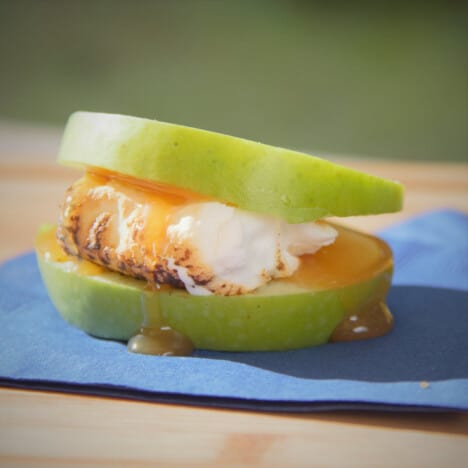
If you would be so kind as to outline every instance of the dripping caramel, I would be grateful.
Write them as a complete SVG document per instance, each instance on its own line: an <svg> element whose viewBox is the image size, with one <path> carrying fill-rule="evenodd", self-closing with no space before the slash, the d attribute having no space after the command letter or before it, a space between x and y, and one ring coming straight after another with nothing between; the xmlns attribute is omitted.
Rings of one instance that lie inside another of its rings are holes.
<svg viewBox="0 0 468 468"><path fill-rule="evenodd" d="M168 356L187 356L192 354L194 347L189 338L173 329L165 324L162 315L162 309L159 300L153 301L149 304L150 297L146 289L142 291L140 298L141 308L143 317L142 324L138 333L131 337L127 345L127 349L131 352L141 354ZM160 296L154 296L158 300Z"/></svg>
<svg viewBox="0 0 468 468"><path fill-rule="evenodd" d="M131 338L128 343L126 348L131 352L141 354L157 355L164 356L187 356L192 354L194 347L191 341L185 336L167 326L150 327L141 327L138 333Z"/></svg>

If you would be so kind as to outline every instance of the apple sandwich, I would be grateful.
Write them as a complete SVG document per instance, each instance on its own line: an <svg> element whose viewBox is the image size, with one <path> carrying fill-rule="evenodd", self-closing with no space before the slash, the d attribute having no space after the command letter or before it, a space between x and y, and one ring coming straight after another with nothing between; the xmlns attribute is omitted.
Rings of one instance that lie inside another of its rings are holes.
<svg viewBox="0 0 468 468"><path fill-rule="evenodd" d="M38 262L52 302L65 320L94 336L129 341L129 350L152 354L188 354L193 347L222 350L284 350L336 341L377 337L391 330L393 319L384 301L391 282L393 264L391 250L382 240L330 222L326 218L394 212L402 208L403 189L399 183L359 172L309 155L217 133L142 118L79 111L69 118L59 154L59 163L81 168L85 173L66 191L56 225L42 226L36 240Z"/></svg>

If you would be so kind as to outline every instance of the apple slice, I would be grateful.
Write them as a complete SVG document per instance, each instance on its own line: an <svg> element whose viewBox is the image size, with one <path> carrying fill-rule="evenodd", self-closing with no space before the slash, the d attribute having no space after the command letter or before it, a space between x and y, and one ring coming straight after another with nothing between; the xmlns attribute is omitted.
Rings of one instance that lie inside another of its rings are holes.
<svg viewBox="0 0 468 468"><path fill-rule="evenodd" d="M291 223L305 222L329 216L344 216L373 214L399 211L402 205L403 189L399 183L358 172L309 155L222 134L147 119L111 114L78 112L71 115L66 127L59 155L59 163L84 167L96 167L155 182L173 185L200 193L237 206L246 210L278 216Z"/></svg>
<svg viewBox="0 0 468 468"><path fill-rule="evenodd" d="M383 241L342 228L340 235L342 243L322 249L328 265L336 263L351 244L358 248L349 254L358 256L355 262L345 262L347 271L339 273L339 282L328 277L330 272L324 270L315 287L305 286L301 281L275 280L251 294L236 296L192 296L183 290L164 287L159 291L148 291L144 282L102 269L86 261L67 256L56 244L53 225L41 228L36 240L36 253L42 276L52 302L66 321L94 336L119 340L127 340L136 334L144 321L163 323L189 338L197 348L204 349L247 351L262 350L285 350L321 344L327 342L338 325L343 323L343 318L364 309L371 303L383 301L390 285L393 265L390 251ZM146 313L142 307L142 295L146 304ZM334 261L332 248L337 249ZM322 269L318 263L317 271Z"/></svg>

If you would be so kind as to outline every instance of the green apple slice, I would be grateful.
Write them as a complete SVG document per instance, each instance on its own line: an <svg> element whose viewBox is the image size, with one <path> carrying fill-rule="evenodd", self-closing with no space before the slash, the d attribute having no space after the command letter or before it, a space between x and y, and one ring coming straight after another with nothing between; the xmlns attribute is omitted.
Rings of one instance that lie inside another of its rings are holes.
<svg viewBox="0 0 468 468"><path fill-rule="evenodd" d="M401 184L353 170L310 155L226 135L147 119L111 114L78 112L71 115L65 130L59 156L59 162L69 165L100 168L151 181L173 185L200 193L251 211L278 216L293 224L330 216L344 216L373 214L399 211L402 205L403 191Z"/></svg>
<svg viewBox="0 0 468 468"><path fill-rule="evenodd" d="M285 350L317 345L327 342L335 329L345 316L374 300L384 300L391 281L392 269L391 261L359 281L340 287L330 287L323 289L309 289L280 280L273 281L251 294L236 296L193 296L182 290L164 288L159 291L148 291L143 282L108 271L91 274L82 274L77 266L79 261L71 257L56 258L36 244L37 258L43 280L53 304L66 321L92 335L108 339L127 340L136 334L144 320L152 322L152 316L160 316L164 324L189 338L198 349L247 351L262 350ZM142 295L145 295L146 313L150 316L145 318L142 308ZM54 230L53 226L43 227L42 233Z"/></svg>

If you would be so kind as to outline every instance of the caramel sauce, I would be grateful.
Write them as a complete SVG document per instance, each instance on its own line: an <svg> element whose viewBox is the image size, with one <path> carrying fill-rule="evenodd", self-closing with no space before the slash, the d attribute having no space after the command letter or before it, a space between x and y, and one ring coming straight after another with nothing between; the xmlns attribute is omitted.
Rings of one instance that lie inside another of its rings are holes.
<svg viewBox="0 0 468 468"><path fill-rule="evenodd" d="M312 255L306 255L301 258L301 266L287 281L306 288L315 289L327 289L344 287L370 279L393 266L392 252L386 243L378 238L337 225L332 225L338 232L338 236L332 245L324 247ZM387 281L381 280L373 294L365 304L361 304L356 308L343 306L346 310L346 315L336 328L330 338L331 342L358 340L373 338L387 334L393 327L393 316L385 304L385 300L390 284L390 274Z"/></svg>
<svg viewBox="0 0 468 468"><path fill-rule="evenodd" d="M83 183L89 189L102 186L109 186L132 201L127 205L128 210L138 205L145 208L145 232L151 232L151 236L145 239L142 234L138 239L139 245L144 247L155 255L161 253L166 242L166 232L172 213L183 205L211 200L207 197L188 190L163 184L143 180L105 170L92 168L86 172ZM116 214L118 208L115 200L113 207L109 206Z"/></svg>
<svg viewBox="0 0 468 468"><path fill-rule="evenodd" d="M93 276L99 275L105 273L107 270L103 267L97 264L91 262L84 259L78 259L77 262L76 272L82 275Z"/></svg>
<svg viewBox="0 0 468 468"><path fill-rule="evenodd" d="M45 229L40 231L37 235L35 239L35 247L38 253L44 257L46 261L63 262L73 260L61 247L57 241L55 234L55 229L51 228L49 229Z"/></svg>
<svg viewBox="0 0 468 468"><path fill-rule="evenodd" d="M154 194L172 201L178 205L191 202L214 200L205 195L186 189L162 183L146 180L104 169L91 167L87 169L86 174L88 176L93 177L103 185L111 181L115 181L124 185L133 187L143 191L151 197Z"/></svg>
<svg viewBox="0 0 468 468"><path fill-rule="evenodd" d="M37 236L35 242L35 246L37 250L45 259L60 263L65 262L69 262L72 267L73 271L83 275L93 276L102 274L107 270L103 267L84 259L70 256L64 251L57 241L54 228L40 232Z"/></svg>
<svg viewBox="0 0 468 468"><path fill-rule="evenodd" d="M389 332L393 327L393 317L385 303L381 300L377 299L360 308L354 313L347 314L345 317L335 329L332 334L329 341L333 342L350 341L374 338L381 336Z"/></svg>
<svg viewBox="0 0 468 468"><path fill-rule="evenodd" d="M131 352L141 354L168 356L187 356L192 354L194 347L192 343L187 337L164 324L159 304L153 302L149 307L147 294L144 291L141 295L141 307L143 314L143 322L139 332L128 340L127 349Z"/></svg>
<svg viewBox="0 0 468 468"><path fill-rule="evenodd" d="M153 327L141 327L138 334L134 336L128 341L127 348L130 352L141 354L167 356L190 356L195 348L188 338L169 327L162 326L157 328Z"/></svg>
<svg viewBox="0 0 468 468"><path fill-rule="evenodd" d="M339 225L332 225L338 232L338 236L333 244L324 247L314 254L301 256L301 265L293 275L285 280L308 289L325 289L342 287L368 279L391 266L393 262L391 250L385 242L375 237L358 232Z"/></svg>

